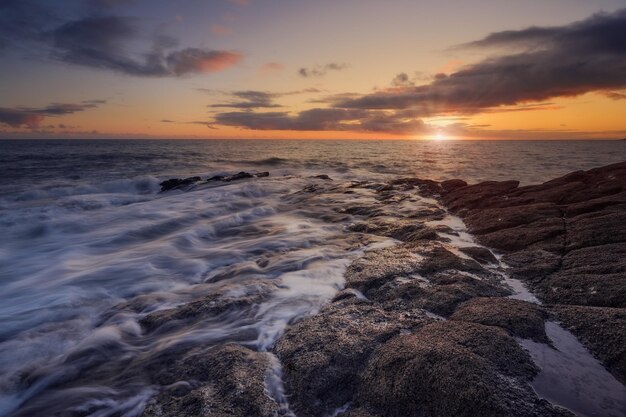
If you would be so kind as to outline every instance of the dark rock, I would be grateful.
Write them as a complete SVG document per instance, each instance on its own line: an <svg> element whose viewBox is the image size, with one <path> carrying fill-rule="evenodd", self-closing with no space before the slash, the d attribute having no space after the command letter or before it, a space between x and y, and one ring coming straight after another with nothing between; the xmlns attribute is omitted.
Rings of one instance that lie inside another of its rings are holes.
<svg viewBox="0 0 626 417"><path fill-rule="evenodd" d="M221 287L214 289L209 295L181 305L175 308L157 311L149 314L140 319L140 323L144 329L149 332L153 331L167 324L168 329L222 314L232 310L239 310L244 307L248 307L257 304L266 298L270 291L271 285L266 282L260 282L256 285L248 285L246 289L246 294L242 295L237 292L232 296L233 287L229 285L225 285Z"/></svg>
<svg viewBox="0 0 626 417"><path fill-rule="evenodd" d="M324 308L319 314L301 321L290 327L283 337L278 341L275 350L283 365L284 378L293 411L300 417L327 415L352 400L359 375L365 366L370 355L378 346L401 331L416 328L430 321L425 316L412 312L396 313L388 312L365 301L353 299L343 299Z"/></svg>
<svg viewBox="0 0 626 417"><path fill-rule="evenodd" d="M552 309L565 327L571 331L605 364L615 377L623 383L626 383L626 308L609 308L574 306L557 305L552 307Z"/></svg>
<svg viewBox="0 0 626 417"><path fill-rule="evenodd" d="M459 188L464 187L468 185L467 182L464 181L460 179L451 179L453 180L441 181L440 185L444 192L449 192Z"/></svg>
<svg viewBox="0 0 626 417"><path fill-rule="evenodd" d="M194 177L190 177L183 179L175 178L169 179L160 183L161 188L161 192L167 191L176 188L193 184L193 183L201 181L201 177L196 176Z"/></svg>
<svg viewBox="0 0 626 417"><path fill-rule="evenodd" d="M375 219L370 221L358 223L349 226L348 230L355 232L372 234L389 237L405 242L414 242L426 240L435 240L439 237L435 230L415 221L400 219L395 219L391 220L385 219ZM374 216L376 212L369 215Z"/></svg>
<svg viewBox="0 0 626 417"><path fill-rule="evenodd" d="M253 175L247 172L241 172L230 176L226 176L221 179L221 180L225 182L229 182L244 179L251 178L254 176Z"/></svg>
<svg viewBox="0 0 626 417"><path fill-rule="evenodd" d="M550 342L545 332L545 320L547 316L544 310L536 304L510 298L496 297L490 298L474 298L461 305L449 319L454 320L477 323L490 326L494 326L502 328L509 332L510 335L522 338L529 339L544 343Z"/></svg>
<svg viewBox="0 0 626 417"><path fill-rule="evenodd" d="M468 255L474 259L482 264L497 264L498 262L497 258L493 254L489 249L482 247L474 246L476 247L465 247L459 248L460 251Z"/></svg>
<svg viewBox="0 0 626 417"><path fill-rule="evenodd" d="M332 181L332 178L325 174L319 174L321 175L316 175L311 177L311 178L315 178L324 180L328 180Z"/></svg>
<svg viewBox="0 0 626 417"><path fill-rule="evenodd" d="M216 175L207 179L207 181L222 181L225 177L222 175Z"/></svg>
<svg viewBox="0 0 626 417"><path fill-rule="evenodd" d="M538 398L529 386L520 381L530 381L538 370L533 364L527 352L501 329L474 324L457 322L439 322L421 327L411 334L398 336L388 342L373 355L361 380L357 396L359 405L385 416L428 416L432 417L465 416L549 416L572 415L567 412L553 407Z"/></svg>
<svg viewBox="0 0 626 417"><path fill-rule="evenodd" d="M277 403L267 395L265 387L265 377L271 365L270 354L255 352L239 345L230 344L203 351L192 351L184 355L172 365L176 382L166 387L148 402L141 416L152 417L213 416L217 417L256 416L276 416L279 410Z"/></svg>
<svg viewBox="0 0 626 417"><path fill-rule="evenodd" d="M256 173L254 176L258 178L269 177L269 172L258 172L260 173Z"/></svg>
<svg viewBox="0 0 626 417"><path fill-rule="evenodd" d="M449 209L463 217L470 231L477 235L477 240L484 245L507 252L502 259L511 267L508 271L512 277L525 281L543 302L549 304L567 304L571 307L555 307L566 324L585 340L592 352L623 378L623 365L618 365L617 351L609 349L618 339L623 344L621 333L624 327L621 316L613 313L626 307L626 178L626 162L584 171L577 171L542 184L519 187L515 182L485 183L445 191L442 199Z"/></svg>

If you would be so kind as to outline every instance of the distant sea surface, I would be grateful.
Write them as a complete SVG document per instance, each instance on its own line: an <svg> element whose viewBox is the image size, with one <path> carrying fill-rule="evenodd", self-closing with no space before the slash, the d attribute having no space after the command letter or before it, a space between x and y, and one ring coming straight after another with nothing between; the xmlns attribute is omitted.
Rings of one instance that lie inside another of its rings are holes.
<svg viewBox="0 0 626 417"><path fill-rule="evenodd" d="M348 221L324 222L347 205L372 204L376 201L368 191L317 195L300 191L312 184L328 184L312 175L327 174L337 183L356 181L380 181L399 176L414 176L438 180L460 178L470 181L517 179L523 184L543 182L575 170L584 170L626 160L626 141L243 141L69 140L65 141L0 141L0 416L29 416L48 415L137 416L158 388L142 375L121 376L91 371L92 367L123 360L133 364L184 345L204 347L233 341L258 350L269 350L289 322L317 311L342 288L344 268L365 249L354 244L344 231ZM149 313L172 308L215 293L231 299L253 295L260 290L272 293L261 302L205 320L201 326L180 324L155 333L146 333L138 323ZM159 192L159 183L166 178L239 173L269 171L269 177L223 183L209 183L184 191ZM374 246L394 245L392 241L377 241ZM280 392L280 387L268 387L269 392Z"/></svg>

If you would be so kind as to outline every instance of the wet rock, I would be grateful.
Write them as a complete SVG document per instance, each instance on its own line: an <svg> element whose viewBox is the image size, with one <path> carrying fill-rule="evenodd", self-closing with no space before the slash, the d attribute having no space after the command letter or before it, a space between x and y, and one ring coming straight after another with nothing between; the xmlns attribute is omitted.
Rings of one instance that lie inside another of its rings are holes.
<svg viewBox="0 0 626 417"><path fill-rule="evenodd" d="M267 172L260 172L255 174L254 176L258 178L269 177L269 172L265 171Z"/></svg>
<svg viewBox="0 0 626 417"><path fill-rule="evenodd" d="M456 189L464 187L468 185L467 182L464 181L460 179L451 179L453 180L449 180L443 181L440 184L440 185L444 192L450 192Z"/></svg>
<svg viewBox="0 0 626 417"><path fill-rule="evenodd" d="M386 343L373 354L363 375L357 396L359 405L385 416L510 416L563 416L572 414L553 407L538 398L527 384L538 371L532 362L527 352L502 330L494 327L452 321L434 323L421 327L411 334L398 336Z"/></svg>
<svg viewBox="0 0 626 417"><path fill-rule="evenodd" d="M256 352L235 344L228 344L204 350L195 350L186 354L172 364L175 382L163 387L161 391L148 402L141 416L148 417L213 416L217 417L256 416L276 416L280 408L275 401L266 394L265 379L271 365L269 354Z"/></svg>
<svg viewBox="0 0 626 417"><path fill-rule="evenodd" d="M184 186L187 186L193 184L202 180L201 177L196 176L194 177L189 177L184 179L174 178L169 179L160 183L161 188L161 192L167 191L173 189Z"/></svg>
<svg viewBox="0 0 626 417"><path fill-rule="evenodd" d="M425 240L435 240L439 237L435 230L422 224L412 220L396 219L391 220L387 219L375 219L371 221L356 223L348 227L350 231L362 233L366 233L389 237L405 242L415 242Z"/></svg>
<svg viewBox="0 0 626 417"><path fill-rule="evenodd" d="M146 331L151 332L163 326L167 325L165 330L180 326L233 311L238 311L245 307L250 307L259 303L267 297L270 293L271 285L265 282L260 282L255 285L248 285L243 292L234 286L226 285L215 289L209 294L201 298L181 305L175 308L155 311L141 318L139 322Z"/></svg>
<svg viewBox="0 0 626 417"><path fill-rule="evenodd" d="M597 358L603 362L615 377L623 383L626 383L626 308L609 308L578 306L556 305L552 309L565 327L573 333L594 353Z"/></svg>
<svg viewBox="0 0 626 417"><path fill-rule="evenodd" d="M606 346L613 346L624 326L618 314L608 314L626 307L626 162L585 171L577 171L542 184L519 187L513 182L490 182L444 191L442 199L448 208L463 217L471 232L476 233L479 243L506 252L503 259L511 268L507 271L513 277L526 282L542 301L548 304L567 304L572 307L555 307L569 323L587 343L594 354L615 370L616 352L608 353ZM580 312L580 317L576 318L574 312Z"/></svg>
<svg viewBox="0 0 626 417"><path fill-rule="evenodd" d="M509 332L510 335L526 339L530 339L547 344L549 341L545 332L545 322L547 315L543 309L535 304L515 299L499 297L492 298L474 298L462 304L449 319L453 320L477 323L490 326L494 326L502 328Z"/></svg>
<svg viewBox="0 0 626 417"><path fill-rule="evenodd" d="M368 205L364 206L358 205L360 206L351 206L339 209L339 212L348 214L368 217L372 217L381 216L385 214L382 208L375 205Z"/></svg>
<svg viewBox="0 0 626 417"><path fill-rule="evenodd" d="M428 197L438 196L441 192L442 188L438 182L426 179L416 178L400 178L390 182L391 185L396 185L403 186L411 188L416 186L418 189L418 193L423 196Z"/></svg>
<svg viewBox="0 0 626 417"><path fill-rule="evenodd" d="M516 189L519 185L519 181L504 181L500 182L492 181L488 181L479 184L456 188L447 193L443 197L443 201L446 206L453 211L456 212L462 209L466 211L479 208L488 208L493 198L505 200L503 194L509 191Z"/></svg>
<svg viewBox="0 0 626 417"><path fill-rule="evenodd" d="M465 247L459 248L460 251L468 255L478 262L482 264L497 264L498 262L497 258L493 254L489 249L482 247L475 246L477 247Z"/></svg>
<svg viewBox="0 0 626 417"><path fill-rule="evenodd" d="M340 300L322 309L319 314L301 321L290 327L276 345L275 350L282 363L285 382L293 411L300 417L327 415L352 400L359 375L365 366L370 355L376 347L402 331L416 328L430 321L423 314L407 311L402 313L388 312L366 301L340 298Z"/></svg>
<svg viewBox="0 0 626 417"><path fill-rule="evenodd" d="M319 174L321 175L317 175L310 177L313 178L325 180L329 180L332 181L332 178L325 174Z"/></svg>
<svg viewBox="0 0 626 417"><path fill-rule="evenodd" d="M418 301L419 306L435 314L446 317L450 316L460 304L475 297L500 297L508 294L507 289L472 278L465 277L465 278L454 283L439 285L434 285L425 289L423 294Z"/></svg>
<svg viewBox="0 0 626 417"><path fill-rule="evenodd" d="M244 179L251 178L254 176L253 175L247 172L242 171L236 174L229 176L224 176L220 181L229 182Z"/></svg>

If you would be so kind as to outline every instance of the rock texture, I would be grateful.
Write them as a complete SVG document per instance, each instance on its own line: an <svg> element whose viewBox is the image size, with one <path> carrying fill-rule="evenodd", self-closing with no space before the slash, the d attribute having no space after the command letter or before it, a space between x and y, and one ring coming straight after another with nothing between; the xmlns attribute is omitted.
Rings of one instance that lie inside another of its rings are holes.
<svg viewBox="0 0 626 417"><path fill-rule="evenodd" d="M512 267L510 272L514 277L526 282L539 297L564 322L621 381L626 381L623 349L611 347L621 340L622 347L626 332L623 319L626 312L626 162L586 171L578 171L540 185L520 187L515 181L489 182L446 190L441 187L439 191L446 206L463 218L470 232L483 244L500 251L505 255L503 259Z"/></svg>
<svg viewBox="0 0 626 417"><path fill-rule="evenodd" d="M293 411L303 417L334 415L349 417L412 416L571 416L570 412L537 397L530 383L539 370L525 350L516 342L516 338L551 344L545 332L545 320L557 319L574 332L617 377L624 379L626 335L626 162L585 172L579 172L536 186L519 187L518 181L487 182L470 186L462 180L439 182L405 177L386 184L353 182L347 192L364 188L377 190L376 203L346 208L344 212L358 218L347 231L395 238L398 246L367 252L348 267L345 275L347 288L317 315L292 324L274 349L284 366L285 383ZM456 232L438 222L446 217L445 211L422 207L411 213L391 209L411 192L440 200L451 212L463 218L469 230L483 246L455 248L450 242ZM499 251L511 268L505 271L528 284L546 304L542 306L506 297L512 293L501 281L504 272L497 257L486 247ZM323 187L310 192L324 193Z"/></svg>

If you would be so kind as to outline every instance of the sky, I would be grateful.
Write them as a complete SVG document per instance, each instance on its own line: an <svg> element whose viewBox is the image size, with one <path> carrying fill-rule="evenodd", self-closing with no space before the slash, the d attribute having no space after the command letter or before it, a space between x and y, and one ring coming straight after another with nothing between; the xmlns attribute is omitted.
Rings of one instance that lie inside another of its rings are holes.
<svg viewBox="0 0 626 417"><path fill-rule="evenodd" d="M175 138L434 139L613 139L626 137L626 0L463 0L315 0L0 0L0 138Z"/></svg>

